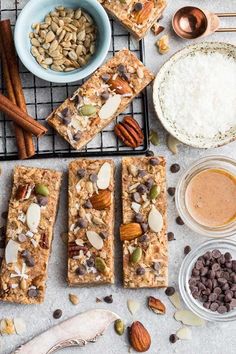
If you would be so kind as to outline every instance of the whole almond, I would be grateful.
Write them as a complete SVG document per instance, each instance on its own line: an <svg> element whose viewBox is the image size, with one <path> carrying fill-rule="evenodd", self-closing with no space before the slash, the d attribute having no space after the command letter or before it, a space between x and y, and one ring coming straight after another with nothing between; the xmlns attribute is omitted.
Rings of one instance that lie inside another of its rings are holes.
<svg viewBox="0 0 236 354"><path fill-rule="evenodd" d="M145 327L139 321L135 321L131 326L129 329L129 338L131 346L138 352L145 352L150 348L151 344L151 338L149 333Z"/></svg>

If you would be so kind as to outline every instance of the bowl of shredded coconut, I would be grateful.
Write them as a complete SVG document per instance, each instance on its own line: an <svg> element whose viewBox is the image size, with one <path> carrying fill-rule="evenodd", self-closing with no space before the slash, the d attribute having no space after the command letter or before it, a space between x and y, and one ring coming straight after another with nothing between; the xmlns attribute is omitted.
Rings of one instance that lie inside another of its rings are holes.
<svg viewBox="0 0 236 354"><path fill-rule="evenodd" d="M189 46L173 55L161 68L154 82L153 91L153 96L154 106L158 117L166 130L172 135L182 142L189 145L200 148L209 148L222 146L236 139L236 46L227 43L217 42L205 42Z"/></svg>

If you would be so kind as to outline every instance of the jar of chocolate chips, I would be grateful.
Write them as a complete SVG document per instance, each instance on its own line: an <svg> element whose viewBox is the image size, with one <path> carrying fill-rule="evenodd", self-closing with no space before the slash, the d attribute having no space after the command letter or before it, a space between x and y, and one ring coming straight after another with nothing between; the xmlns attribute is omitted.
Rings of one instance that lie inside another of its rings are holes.
<svg viewBox="0 0 236 354"><path fill-rule="evenodd" d="M223 322L236 320L236 242L232 240L222 239L218 240L214 240L203 243L186 255L180 269L179 278L179 286L182 297L187 307L197 315L209 321L216 321Z"/></svg>

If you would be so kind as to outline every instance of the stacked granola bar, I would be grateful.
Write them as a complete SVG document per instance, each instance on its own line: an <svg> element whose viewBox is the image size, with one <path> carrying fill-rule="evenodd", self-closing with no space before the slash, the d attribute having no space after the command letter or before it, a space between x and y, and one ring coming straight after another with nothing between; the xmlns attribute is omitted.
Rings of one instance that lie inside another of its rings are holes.
<svg viewBox="0 0 236 354"><path fill-rule="evenodd" d="M71 144L73 148L79 150L99 133L106 126L122 112L124 111L129 104L154 78L153 74L148 70L136 56L127 49L120 51L90 77L74 94L70 99L68 99L51 114L47 119L48 123L66 140Z"/></svg>
<svg viewBox="0 0 236 354"><path fill-rule="evenodd" d="M122 167L122 191L123 213L123 223L120 228L120 236L123 243L123 262L124 284L125 288L156 287L166 287L168 284L168 256L166 232L166 184L165 159L161 157L152 157L130 158L123 158Z"/></svg>
<svg viewBox="0 0 236 354"><path fill-rule="evenodd" d="M61 180L61 173L56 171L44 169L25 167L15 167L12 192L9 206L6 235L6 244L5 255L2 263L0 277L0 300L25 304L35 304L43 302L45 294L48 263L49 259L53 234L53 228L55 220Z"/></svg>
<svg viewBox="0 0 236 354"><path fill-rule="evenodd" d="M167 0L99 0L108 13L116 19L138 39L142 39L146 35L148 31L151 27L161 16L167 4Z"/></svg>
<svg viewBox="0 0 236 354"><path fill-rule="evenodd" d="M80 159L72 162L69 167L69 222L68 245L68 282L70 286L78 286L95 284L114 283L114 256L113 252L114 224L114 164L112 160L96 160Z"/></svg>

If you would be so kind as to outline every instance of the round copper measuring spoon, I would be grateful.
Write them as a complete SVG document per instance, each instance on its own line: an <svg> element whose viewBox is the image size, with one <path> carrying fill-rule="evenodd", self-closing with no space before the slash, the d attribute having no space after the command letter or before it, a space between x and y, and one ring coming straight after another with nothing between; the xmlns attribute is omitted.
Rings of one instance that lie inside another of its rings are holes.
<svg viewBox="0 0 236 354"><path fill-rule="evenodd" d="M236 13L212 13L206 10L191 6L187 6L182 8L177 11L173 17L172 21L172 25L175 32L178 36L184 39L195 39L200 37L209 35L215 32L236 32L236 28L220 28L220 17L236 17Z"/></svg>

